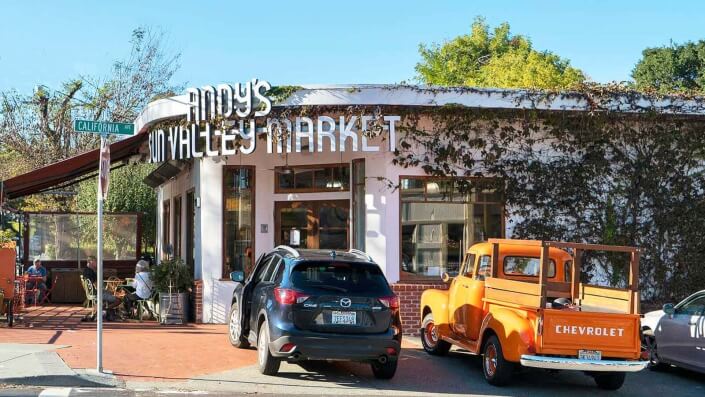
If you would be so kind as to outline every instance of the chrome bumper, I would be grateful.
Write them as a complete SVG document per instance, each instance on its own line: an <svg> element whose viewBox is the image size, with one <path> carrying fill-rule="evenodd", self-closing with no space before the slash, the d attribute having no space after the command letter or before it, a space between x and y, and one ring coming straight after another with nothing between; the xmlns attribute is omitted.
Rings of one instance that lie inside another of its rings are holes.
<svg viewBox="0 0 705 397"><path fill-rule="evenodd" d="M572 370L586 371L609 372L637 372L643 370L648 365L648 361L638 361L596 360L588 360L573 358L569 358L550 356L522 355L520 361L522 366L549 369Z"/></svg>

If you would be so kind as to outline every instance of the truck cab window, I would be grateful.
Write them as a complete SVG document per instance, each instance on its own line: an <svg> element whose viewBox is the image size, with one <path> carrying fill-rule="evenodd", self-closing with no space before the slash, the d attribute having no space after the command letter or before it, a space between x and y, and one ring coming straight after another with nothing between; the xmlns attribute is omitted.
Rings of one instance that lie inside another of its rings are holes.
<svg viewBox="0 0 705 397"><path fill-rule="evenodd" d="M491 256L487 255L484 255L480 257L477 273L475 277L478 280L484 280L486 277L491 276Z"/></svg>
<svg viewBox="0 0 705 397"><path fill-rule="evenodd" d="M472 277L473 275L474 268L476 255L474 254L467 254L465 260L462 271L463 276L468 277Z"/></svg>

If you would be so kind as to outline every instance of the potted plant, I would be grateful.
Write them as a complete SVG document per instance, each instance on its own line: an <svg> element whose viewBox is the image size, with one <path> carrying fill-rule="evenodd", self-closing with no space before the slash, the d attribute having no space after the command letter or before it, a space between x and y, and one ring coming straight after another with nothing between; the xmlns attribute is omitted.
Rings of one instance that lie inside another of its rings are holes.
<svg viewBox="0 0 705 397"><path fill-rule="evenodd" d="M189 295L192 289L193 283L193 278L189 268L181 258L173 258L161 261L159 265L155 266L151 269L151 276L154 287L159 294L158 305L159 319L162 324L183 324L187 322L188 315L187 311L188 307Z"/></svg>

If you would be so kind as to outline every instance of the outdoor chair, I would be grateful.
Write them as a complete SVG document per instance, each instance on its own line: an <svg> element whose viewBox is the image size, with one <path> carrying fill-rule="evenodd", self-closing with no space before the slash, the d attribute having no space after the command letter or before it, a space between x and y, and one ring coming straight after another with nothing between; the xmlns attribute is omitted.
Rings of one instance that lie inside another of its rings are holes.
<svg viewBox="0 0 705 397"><path fill-rule="evenodd" d="M50 303L49 299L50 295L56 286L57 285L58 275L55 275L53 279L51 284L51 288L47 288L45 292L44 296L40 303L40 305L44 305L46 303Z"/></svg>
<svg viewBox="0 0 705 397"><path fill-rule="evenodd" d="M155 302L158 297L157 292L152 292L152 295L148 298L144 299L140 299L135 302L137 306L137 318L139 322L143 322L143 312L147 311L152 313L153 317L159 322L159 313L157 312Z"/></svg>
<svg viewBox="0 0 705 397"><path fill-rule="evenodd" d="M31 298L32 307L33 306L37 306L37 305L41 291L38 287L36 283L34 283L32 288L27 287L28 282L27 280L29 279L25 278L21 281L23 282L25 286L24 291L24 298L27 299Z"/></svg>
<svg viewBox="0 0 705 397"><path fill-rule="evenodd" d="M97 305L97 297L95 289L92 282L84 277L83 275L80 275L80 279L85 293L86 298L83 304L84 308L90 308L94 309Z"/></svg>

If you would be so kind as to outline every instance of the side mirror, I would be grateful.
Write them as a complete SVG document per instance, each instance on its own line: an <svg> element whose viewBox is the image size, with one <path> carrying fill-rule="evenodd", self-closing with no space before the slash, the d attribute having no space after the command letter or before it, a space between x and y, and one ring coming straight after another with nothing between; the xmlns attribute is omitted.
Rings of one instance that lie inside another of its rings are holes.
<svg viewBox="0 0 705 397"><path fill-rule="evenodd" d="M230 273L230 279L233 281L241 283L244 281L244 272L242 271L234 271Z"/></svg>
<svg viewBox="0 0 705 397"><path fill-rule="evenodd" d="M672 315L675 313L675 309L674 304L670 303L666 303L668 304L664 304L663 308L663 312L668 315Z"/></svg>
<svg viewBox="0 0 705 397"><path fill-rule="evenodd" d="M445 283L450 283L453 279L455 277L453 277L447 272L443 272L441 275L441 280Z"/></svg>

